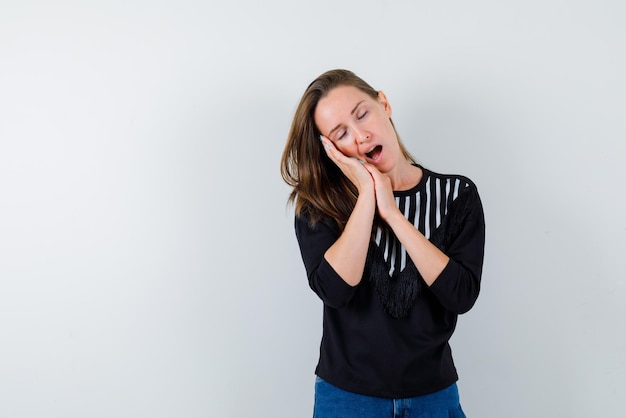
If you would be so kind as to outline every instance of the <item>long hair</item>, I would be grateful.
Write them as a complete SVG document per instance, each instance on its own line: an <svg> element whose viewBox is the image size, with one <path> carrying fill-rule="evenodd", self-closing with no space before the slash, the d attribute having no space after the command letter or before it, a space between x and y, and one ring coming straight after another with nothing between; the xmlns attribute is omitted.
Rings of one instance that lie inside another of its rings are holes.
<svg viewBox="0 0 626 418"><path fill-rule="evenodd" d="M357 189L326 154L319 138L320 132L314 121L314 114L319 101L335 88L341 86L354 86L377 101L378 92L351 71L338 69L328 71L316 78L306 89L295 112L281 161L281 175L285 182L293 188L288 201L295 204L296 216L306 211L313 225L322 219L334 221L339 230L343 230L354 208L358 195ZM398 139L401 151L408 160L414 164L415 160Z"/></svg>

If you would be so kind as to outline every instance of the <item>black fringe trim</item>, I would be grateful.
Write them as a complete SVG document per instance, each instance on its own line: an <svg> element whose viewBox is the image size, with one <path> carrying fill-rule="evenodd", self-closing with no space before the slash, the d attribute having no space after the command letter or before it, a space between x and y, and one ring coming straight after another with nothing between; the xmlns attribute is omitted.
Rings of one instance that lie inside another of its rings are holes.
<svg viewBox="0 0 626 418"><path fill-rule="evenodd" d="M407 256L407 264L401 272L394 272L393 276L389 276L389 267L385 261L382 252L375 243L371 243L368 252L368 256L366 266L366 274L375 289L381 303L385 310L394 318L401 318L406 317L418 296L420 292L423 280L412 261Z"/></svg>

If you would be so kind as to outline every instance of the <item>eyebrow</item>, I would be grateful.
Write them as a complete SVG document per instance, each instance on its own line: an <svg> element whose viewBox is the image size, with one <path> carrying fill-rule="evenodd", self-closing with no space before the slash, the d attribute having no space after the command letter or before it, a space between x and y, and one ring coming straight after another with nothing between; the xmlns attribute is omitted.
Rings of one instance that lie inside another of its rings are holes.
<svg viewBox="0 0 626 418"><path fill-rule="evenodd" d="M350 114L353 115L356 111L360 104L364 102L366 100L362 100L358 102L352 110ZM329 132L328 137L330 137L334 131L335 131L340 128L341 124L339 124L336 126Z"/></svg>

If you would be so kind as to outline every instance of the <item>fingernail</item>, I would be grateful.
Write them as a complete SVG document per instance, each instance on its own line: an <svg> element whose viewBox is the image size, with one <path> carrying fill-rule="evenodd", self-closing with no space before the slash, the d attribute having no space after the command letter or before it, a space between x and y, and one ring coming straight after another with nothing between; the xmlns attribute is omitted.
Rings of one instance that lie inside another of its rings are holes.
<svg viewBox="0 0 626 418"><path fill-rule="evenodd" d="M323 137L324 136L320 135L319 136L320 141L324 142L323 141Z"/></svg>
<svg viewBox="0 0 626 418"><path fill-rule="evenodd" d="M328 144L325 144L324 146L326 150L329 150L330 148Z"/></svg>
<svg viewBox="0 0 626 418"><path fill-rule="evenodd" d="M358 161L362 164L365 164L365 161L361 160Z"/></svg>

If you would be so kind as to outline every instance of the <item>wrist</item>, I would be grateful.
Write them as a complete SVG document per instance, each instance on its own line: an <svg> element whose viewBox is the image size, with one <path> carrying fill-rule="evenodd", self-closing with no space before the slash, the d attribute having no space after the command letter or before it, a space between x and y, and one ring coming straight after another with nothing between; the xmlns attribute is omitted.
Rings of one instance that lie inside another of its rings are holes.
<svg viewBox="0 0 626 418"><path fill-rule="evenodd" d="M375 190L373 186L373 185L362 185L359 187L358 185L357 188L358 198L364 197L367 198L371 197L371 198L375 199Z"/></svg>
<svg viewBox="0 0 626 418"><path fill-rule="evenodd" d="M382 214L381 215L382 219L392 228L402 222L408 222L407 220L397 207L393 207L390 213Z"/></svg>
<svg viewBox="0 0 626 418"><path fill-rule="evenodd" d="M376 198L375 191L368 189L370 188L366 188L360 191L359 189L357 198L356 205L363 208L369 208L373 214L376 209Z"/></svg>

